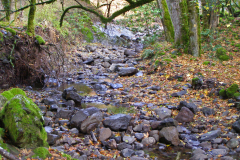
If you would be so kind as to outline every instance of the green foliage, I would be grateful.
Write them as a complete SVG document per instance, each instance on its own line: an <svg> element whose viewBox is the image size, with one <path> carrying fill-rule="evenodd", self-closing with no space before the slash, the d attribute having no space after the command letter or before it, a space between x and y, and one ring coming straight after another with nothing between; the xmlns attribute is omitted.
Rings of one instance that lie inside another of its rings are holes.
<svg viewBox="0 0 240 160"><path fill-rule="evenodd" d="M227 55L221 55L219 58L219 60L223 61L227 61L231 58Z"/></svg>
<svg viewBox="0 0 240 160"><path fill-rule="evenodd" d="M10 32L14 37L17 33L14 29L9 28L5 28L6 30Z"/></svg>
<svg viewBox="0 0 240 160"><path fill-rule="evenodd" d="M81 29L81 31L85 37L85 40L88 42L92 42L94 38L93 35L92 31L89 29L89 28L85 27Z"/></svg>
<svg viewBox="0 0 240 160"><path fill-rule="evenodd" d="M38 35L35 37L38 42L39 45L44 45L45 44L45 40L40 36Z"/></svg>
<svg viewBox="0 0 240 160"><path fill-rule="evenodd" d="M203 61L203 65L207 65L211 63L209 61L205 61L204 63Z"/></svg>
<svg viewBox="0 0 240 160"><path fill-rule="evenodd" d="M228 88L226 90L226 94L228 98L232 98L234 95L238 90L238 85L237 84L233 84Z"/></svg>
<svg viewBox="0 0 240 160"><path fill-rule="evenodd" d="M145 59L149 59L153 57L154 55L154 51L150 49L146 49L143 51L142 58Z"/></svg>
<svg viewBox="0 0 240 160"><path fill-rule="evenodd" d="M35 154L31 157L35 158L33 157L37 157L45 159L48 157L52 156L51 155L48 150L47 148L43 147L39 147L33 150L33 151Z"/></svg>

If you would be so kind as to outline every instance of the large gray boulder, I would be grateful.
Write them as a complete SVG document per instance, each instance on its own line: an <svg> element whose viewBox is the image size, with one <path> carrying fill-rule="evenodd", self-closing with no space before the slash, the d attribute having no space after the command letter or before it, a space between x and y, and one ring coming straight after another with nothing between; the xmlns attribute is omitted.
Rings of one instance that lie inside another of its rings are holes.
<svg viewBox="0 0 240 160"><path fill-rule="evenodd" d="M134 67L122 67L118 69L119 71L118 72L119 76L131 76L137 73L138 71L138 69Z"/></svg>
<svg viewBox="0 0 240 160"><path fill-rule="evenodd" d="M212 140L218 137L219 135L220 137L221 131L222 130L214 130L212 131L211 131L202 135L201 135L199 140L202 141L207 141Z"/></svg>
<svg viewBox="0 0 240 160"><path fill-rule="evenodd" d="M87 119L88 115L87 113L82 110L79 111L71 117L70 124L72 128L79 128L82 122L86 119Z"/></svg>
<svg viewBox="0 0 240 160"><path fill-rule="evenodd" d="M84 133L88 133L96 128L100 123L103 119L103 115L102 112L97 112L95 113L88 118L82 122L81 127L80 127L82 132Z"/></svg>
<svg viewBox="0 0 240 160"><path fill-rule="evenodd" d="M117 114L106 118L103 122L103 124L105 127L109 127L111 130L116 131L122 130L126 130L128 126L130 121L133 118L129 115L123 114Z"/></svg>
<svg viewBox="0 0 240 160"><path fill-rule="evenodd" d="M175 120L176 120L180 123L188 122L192 122L194 117L194 116L193 112L189 109L185 107L182 107L179 113L178 114L175 118Z"/></svg>
<svg viewBox="0 0 240 160"><path fill-rule="evenodd" d="M176 127L170 126L172 127L164 127L160 132L160 140L159 140L160 142L173 144L174 146L178 146L180 142L179 138L179 134Z"/></svg>

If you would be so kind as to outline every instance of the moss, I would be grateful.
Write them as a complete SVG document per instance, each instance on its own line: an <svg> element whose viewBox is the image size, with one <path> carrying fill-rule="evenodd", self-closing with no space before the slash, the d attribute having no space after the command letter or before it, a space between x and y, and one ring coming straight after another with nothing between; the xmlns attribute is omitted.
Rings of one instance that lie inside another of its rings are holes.
<svg viewBox="0 0 240 160"><path fill-rule="evenodd" d="M43 127L43 118L40 110L32 100L27 97L25 93L21 89L15 88L8 91L6 91L1 94L9 100L4 106L1 112L0 117L2 120L5 127L9 132L9 135L11 139L17 146L21 147L30 148L34 148L38 146L48 146L47 141L46 143L47 138L47 134L44 128Z"/></svg>
<svg viewBox="0 0 240 160"><path fill-rule="evenodd" d="M203 65L207 65L211 63L209 61L205 61L204 63L203 61Z"/></svg>
<svg viewBox="0 0 240 160"><path fill-rule="evenodd" d="M200 79L197 77L196 77L192 79L192 86L195 86Z"/></svg>
<svg viewBox="0 0 240 160"><path fill-rule="evenodd" d="M237 93L234 93L234 98L240 97L240 93L239 92L235 92Z"/></svg>
<svg viewBox="0 0 240 160"><path fill-rule="evenodd" d="M3 92L1 95L5 97L6 98L8 99L6 100L11 100L14 96L20 94L24 96L26 96L26 93L22 90L18 88L14 88L8 91Z"/></svg>
<svg viewBox="0 0 240 160"><path fill-rule="evenodd" d="M218 48L216 51L216 57L218 58L223 55L226 55L226 51L227 53L226 49L225 49L221 47L222 48Z"/></svg>
<svg viewBox="0 0 240 160"><path fill-rule="evenodd" d="M9 150L6 143L4 143L2 137L4 137L5 133L5 130L2 128L0 128L0 146L6 150L9 151Z"/></svg>
<svg viewBox="0 0 240 160"><path fill-rule="evenodd" d="M34 20L36 9L36 5L35 7L36 1L37 0L31 0L31 4L32 4L34 5L30 6L30 8L28 16L28 21L27 30L27 34L30 36L34 36L35 34L35 29Z"/></svg>
<svg viewBox="0 0 240 160"><path fill-rule="evenodd" d="M215 66L215 63L210 64L213 66Z"/></svg>
<svg viewBox="0 0 240 160"><path fill-rule="evenodd" d="M188 8L187 1L185 0L181 0L183 1L178 4L180 4L181 14L181 31L182 35L180 40L177 42L176 43L177 46L182 45L184 49L184 52L187 53L188 53L189 39L189 27L188 18L189 20L188 15Z"/></svg>
<svg viewBox="0 0 240 160"><path fill-rule="evenodd" d="M226 90L226 94L228 98L232 98L234 95L238 90L238 85L237 84L233 84L228 88Z"/></svg>
<svg viewBox="0 0 240 160"><path fill-rule="evenodd" d="M172 62L172 60L167 58L162 61L171 62Z"/></svg>
<svg viewBox="0 0 240 160"><path fill-rule="evenodd" d="M171 55L171 58L176 58L178 56L174 55Z"/></svg>
<svg viewBox="0 0 240 160"><path fill-rule="evenodd" d="M4 33L0 32L0 42L3 42L3 34Z"/></svg>
<svg viewBox="0 0 240 160"><path fill-rule="evenodd" d="M224 98L226 98L227 97L226 92L226 90L225 89L221 89L219 92L219 95L223 97Z"/></svg>
<svg viewBox="0 0 240 160"><path fill-rule="evenodd" d="M174 29L171 18L169 12L169 11L166 0L163 0L161 1L164 13L163 20L164 26L168 27L167 28L167 33L165 33L168 41L173 42L174 42L174 40L175 34Z"/></svg>
<svg viewBox="0 0 240 160"><path fill-rule="evenodd" d="M39 147L33 150L35 151L32 152L36 153L31 157L35 158L33 157L37 157L45 159L48 157L52 156L51 155L48 150L49 149L47 149L43 147Z"/></svg>
<svg viewBox="0 0 240 160"><path fill-rule="evenodd" d="M227 55L221 55L219 58L219 60L223 61L227 61L231 58Z"/></svg>
<svg viewBox="0 0 240 160"><path fill-rule="evenodd" d="M35 37L38 42L39 45L44 45L45 44L45 40L40 36L38 35Z"/></svg>
<svg viewBox="0 0 240 160"><path fill-rule="evenodd" d="M235 44L235 47L240 47L240 44Z"/></svg>
<svg viewBox="0 0 240 160"><path fill-rule="evenodd" d="M89 28L85 27L81 29L81 31L85 37L86 41L88 42L92 42L94 38L93 39L93 34L91 30Z"/></svg>
<svg viewBox="0 0 240 160"><path fill-rule="evenodd" d="M18 33L16 31L10 28L6 28L4 29L8 31L14 36Z"/></svg>
<svg viewBox="0 0 240 160"><path fill-rule="evenodd" d="M67 159L68 160L79 160L74 158L73 159L70 155L63 153L62 153L62 157L66 157Z"/></svg>

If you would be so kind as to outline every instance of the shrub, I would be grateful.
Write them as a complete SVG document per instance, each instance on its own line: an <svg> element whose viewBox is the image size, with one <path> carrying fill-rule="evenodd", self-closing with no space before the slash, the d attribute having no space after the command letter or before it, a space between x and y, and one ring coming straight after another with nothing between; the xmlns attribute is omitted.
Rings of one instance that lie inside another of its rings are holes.
<svg viewBox="0 0 240 160"><path fill-rule="evenodd" d="M226 90L226 94L228 98L232 98L234 95L238 90L238 85L237 84L233 84L228 88Z"/></svg>
<svg viewBox="0 0 240 160"><path fill-rule="evenodd" d="M146 51L145 49L142 55L143 60L144 59L148 59L153 57L154 55L154 51L150 49L146 49Z"/></svg>
<svg viewBox="0 0 240 160"><path fill-rule="evenodd" d="M49 149L47 149L43 147L39 147L33 150L35 151L32 152L36 153L32 156L35 157L37 157L45 159L48 157L52 156L51 155L48 150Z"/></svg>
<svg viewBox="0 0 240 160"><path fill-rule="evenodd" d="M226 55L226 51L227 53L226 49L225 49L221 47L222 48L218 48L216 51L216 57L218 57L218 58L223 55Z"/></svg>

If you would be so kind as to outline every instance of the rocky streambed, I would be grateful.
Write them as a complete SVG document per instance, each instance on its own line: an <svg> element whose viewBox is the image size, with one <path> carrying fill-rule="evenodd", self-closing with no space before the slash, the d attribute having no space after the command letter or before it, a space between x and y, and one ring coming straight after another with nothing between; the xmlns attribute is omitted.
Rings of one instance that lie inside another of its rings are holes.
<svg viewBox="0 0 240 160"><path fill-rule="evenodd" d="M240 153L238 132L240 132L240 125L235 107L239 104L239 97L228 101L234 104L234 106L220 106L218 102L220 99L216 98L207 103L205 101L206 95L197 95L198 89L210 89L211 91L208 95L214 94L219 96L219 88L227 84L217 82L216 79L205 78L200 75L197 81L186 80L187 76L181 74L181 68L184 64L173 64L172 69L178 68L178 72L172 77L167 76L163 70L154 73L154 78L146 69L146 61L142 61L141 56L142 45L136 41L125 47L105 47L101 45L87 45L84 47L80 47L69 55L69 66L64 66L66 70L62 77L56 79L52 74L44 80L46 85L43 89L38 90L34 89L30 86L24 88L27 95L33 99L42 112L44 120L44 128L47 133L47 141L51 148L65 153L76 159L122 159L127 158L133 160L156 159L187 159L195 160L204 159L220 159L225 160L238 159ZM171 82L178 79L181 83L175 84ZM232 115L233 110L236 114Z"/></svg>

